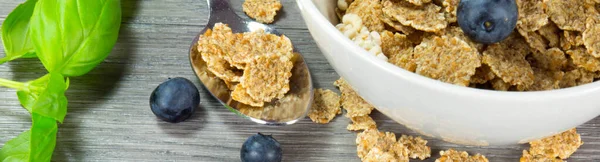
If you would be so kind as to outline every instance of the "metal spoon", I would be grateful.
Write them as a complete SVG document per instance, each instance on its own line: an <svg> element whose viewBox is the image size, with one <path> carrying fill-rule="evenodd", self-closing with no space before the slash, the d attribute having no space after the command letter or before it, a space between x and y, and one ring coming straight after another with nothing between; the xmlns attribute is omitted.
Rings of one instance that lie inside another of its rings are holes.
<svg viewBox="0 0 600 162"><path fill-rule="evenodd" d="M199 37L208 29L212 29L215 24L220 22L228 25L234 33L251 32L262 28L265 32L277 35L282 35L274 27L256 22L242 19L231 8L228 0L207 0L210 10L210 17L206 26L194 39L190 48L189 54L192 67L202 84L211 94L214 97L228 109L243 117L247 118L257 123L271 125L287 125L292 124L305 117L312 104L313 94L313 89L311 75L303 57L299 53L294 65L290 82L290 90L282 99L267 103L261 108L257 108L242 104L236 101L231 98L231 92L227 87L224 82L207 70L206 64L197 50L197 44ZM296 47L293 52L298 53Z"/></svg>

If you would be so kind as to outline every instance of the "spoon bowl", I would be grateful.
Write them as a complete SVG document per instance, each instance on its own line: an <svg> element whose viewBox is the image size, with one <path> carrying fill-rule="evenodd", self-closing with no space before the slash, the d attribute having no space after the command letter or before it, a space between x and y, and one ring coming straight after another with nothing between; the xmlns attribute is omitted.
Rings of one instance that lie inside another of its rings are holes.
<svg viewBox="0 0 600 162"><path fill-rule="evenodd" d="M311 106L313 95L313 89L311 75L303 57L294 46L294 52L297 57L291 72L290 83L289 81L290 89L282 99L277 100L267 103L261 108L253 107L237 102L231 98L231 93L224 81L212 74L207 68L206 62L203 59L197 48L197 44L199 37L209 29L213 28L216 23L228 24L228 25L234 33L252 32L261 29L270 34L281 35L274 27L256 22L242 19L230 7L229 1L225 0L207 0L210 10L210 17L206 26L192 41L189 52L190 62L195 73L204 88L225 107L238 115L260 124L273 125L287 125L292 124L305 117Z"/></svg>

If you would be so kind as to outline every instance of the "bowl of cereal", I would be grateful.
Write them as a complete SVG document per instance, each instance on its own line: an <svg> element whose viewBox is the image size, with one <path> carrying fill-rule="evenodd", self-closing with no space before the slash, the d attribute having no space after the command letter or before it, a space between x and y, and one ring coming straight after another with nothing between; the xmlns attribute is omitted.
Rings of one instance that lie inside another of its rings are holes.
<svg viewBox="0 0 600 162"><path fill-rule="evenodd" d="M594 35L600 28L593 16L573 16L578 15L598 15L597 10L584 1L566 2L558 0L536 1L517 1L519 12L517 26L510 36L500 42L486 45L475 42L465 35L456 22L456 11L458 0L411 1L387 0L297 0L302 16L316 43L329 63L353 90L379 111L401 124L424 135L438 138L450 142L468 145L499 145L523 143L549 136L568 130L594 118L600 114L600 104L595 99L600 97L600 83L593 82L600 77L600 56Z"/></svg>

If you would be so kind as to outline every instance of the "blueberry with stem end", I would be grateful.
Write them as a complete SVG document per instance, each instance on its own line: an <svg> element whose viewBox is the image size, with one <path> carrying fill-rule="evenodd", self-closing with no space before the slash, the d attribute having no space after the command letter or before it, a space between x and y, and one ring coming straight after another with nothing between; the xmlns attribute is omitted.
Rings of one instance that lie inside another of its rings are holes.
<svg viewBox="0 0 600 162"><path fill-rule="evenodd" d="M515 0L461 0L458 7L457 14L457 22L465 34L474 41L485 44L491 44L499 42L505 39L514 31L518 18L518 8Z"/></svg>
<svg viewBox="0 0 600 162"><path fill-rule="evenodd" d="M150 106L152 111L156 116L162 120L173 123L177 123L185 120L189 118L195 111L198 107L200 102L200 97L199 92L197 88L192 82L184 78L179 77L175 78L170 78L166 81L160 84L152 93L150 99Z"/></svg>
<svg viewBox="0 0 600 162"><path fill-rule="evenodd" d="M240 156L242 162L280 162L282 159L282 150L280 146L279 142L269 135L264 135L260 133L257 133L246 140L242 146Z"/></svg>

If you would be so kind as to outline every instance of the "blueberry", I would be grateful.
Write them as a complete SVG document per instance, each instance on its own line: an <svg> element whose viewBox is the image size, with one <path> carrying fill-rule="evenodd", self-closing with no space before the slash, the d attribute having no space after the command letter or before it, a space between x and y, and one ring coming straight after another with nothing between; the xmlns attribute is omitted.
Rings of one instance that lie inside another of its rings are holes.
<svg viewBox="0 0 600 162"><path fill-rule="evenodd" d="M153 113L159 118L163 120L168 122L177 123L185 120L189 118L195 111L199 105L200 99L199 93L197 88L192 82L187 79L178 77L170 79L160 84L152 93L150 99L150 106Z"/></svg>
<svg viewBox="0 0 600 162"><path fill-rule="evenodd" d="M264 135L260 133L258 133L250 137L246 140L242 146L241 150L241 154L240 154L242 162L280 162L282 159L282 150L278 141L275 140L272 136L268 135Z"/></svg>
<svg viewBox="0 0 600 162"><path fill-rule="evenodd" d="M485 44L491 44L499 42L508 37L513 32L517 22L518 16L518 9L515 0L461 0L458 7L457 16L457 20L460 27L467 36L474 41Z"/></svg>

